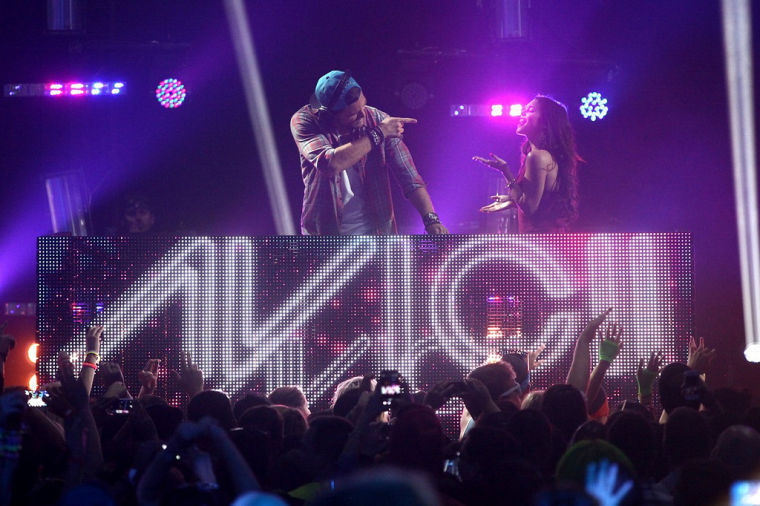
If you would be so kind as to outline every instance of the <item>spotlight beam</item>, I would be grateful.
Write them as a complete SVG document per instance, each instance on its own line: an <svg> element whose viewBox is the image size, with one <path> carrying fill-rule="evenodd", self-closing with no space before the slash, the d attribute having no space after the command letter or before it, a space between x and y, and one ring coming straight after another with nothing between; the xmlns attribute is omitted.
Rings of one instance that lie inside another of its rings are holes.
<svg viewBox="0 0 760 506"><path fill-rule="evenodd" d="M760 240L758 236L758 213L755 140L753 113L752 52L750 1L746 0L722 0L722 13L727 84L729 103L731 138L738 235L746 343L745 356L749 361L760 362L760 264Z"/></svg>
<svg viewBox="0 0 760 506"><path fill-rule="evenodd" d="M250 121L253 128L258 152L263 171L272 213L278 235L295 235L295 229L286 192L270 118L262 79L260 74L248 18L243 0L224 0L224 5L244 89Z"/></svg>

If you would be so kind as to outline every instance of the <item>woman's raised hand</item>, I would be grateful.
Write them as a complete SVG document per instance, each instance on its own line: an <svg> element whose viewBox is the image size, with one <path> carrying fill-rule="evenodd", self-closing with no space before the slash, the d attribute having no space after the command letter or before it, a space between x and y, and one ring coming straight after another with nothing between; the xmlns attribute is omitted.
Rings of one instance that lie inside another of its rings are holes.
<svg viewBox="0 0 760 506"><path fill-rule="evenodd" d="M473 156L473 160L492 168L497 170L503 174L507 173L509 169L507 162L493 153L489 153L489 158L485 158L478 156Z"/></svg>

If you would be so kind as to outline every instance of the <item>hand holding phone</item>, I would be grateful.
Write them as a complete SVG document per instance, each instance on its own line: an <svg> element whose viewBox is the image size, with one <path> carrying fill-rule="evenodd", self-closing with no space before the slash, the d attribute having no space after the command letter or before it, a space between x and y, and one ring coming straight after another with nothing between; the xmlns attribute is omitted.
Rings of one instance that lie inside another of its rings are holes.
<svg viewBox="0 0 760 506"><path fill-rule="evenodd" d="M110 415L129 415L134 407L134 400L131 398L115 398L112 402L110 407L105 411Z"/></svg>

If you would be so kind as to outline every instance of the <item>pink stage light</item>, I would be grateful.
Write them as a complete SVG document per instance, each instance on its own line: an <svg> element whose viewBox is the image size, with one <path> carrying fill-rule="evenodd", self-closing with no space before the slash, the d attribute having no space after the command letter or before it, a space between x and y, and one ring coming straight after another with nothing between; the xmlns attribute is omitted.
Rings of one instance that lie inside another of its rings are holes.
<svg viewBox="0 0 760 506"><path fill-rule="evenodd" d="M503 116L504 110L504 106L501 104L492 104L490 107L490 115L493 117L499 117Z"/></svg>
<svg viewBox="0 0 760 506"><path fill-rule="evenodd" d="M162 80L155 91L155 95L160 105L168 109L174 109L180 107L185 100L187 93L185 86L178 79L172 78Z"/></svg>
<svg viewBox="0 0 760 506"><path fill-rule="evenodd" d="M520 104L511 104L510 107L509 111L509 115L512 117L516 117L521 115L522 113L522 105Z"/></svg>

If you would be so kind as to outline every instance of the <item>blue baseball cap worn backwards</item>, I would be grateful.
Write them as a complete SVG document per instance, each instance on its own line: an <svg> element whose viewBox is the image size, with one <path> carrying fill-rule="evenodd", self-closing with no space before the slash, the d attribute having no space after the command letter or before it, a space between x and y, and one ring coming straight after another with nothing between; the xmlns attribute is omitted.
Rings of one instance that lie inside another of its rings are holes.
<svg viewBox="0 0 760 506"><path fill-rule="evenodd" d="M331 112L337 112L342 110L349 105L346 101L348 94L353 89L358 87L361 92L361 88L351 75L344 71L334 70L324 75L319 79L315 88L314 98L319 106Z"/></svg>

